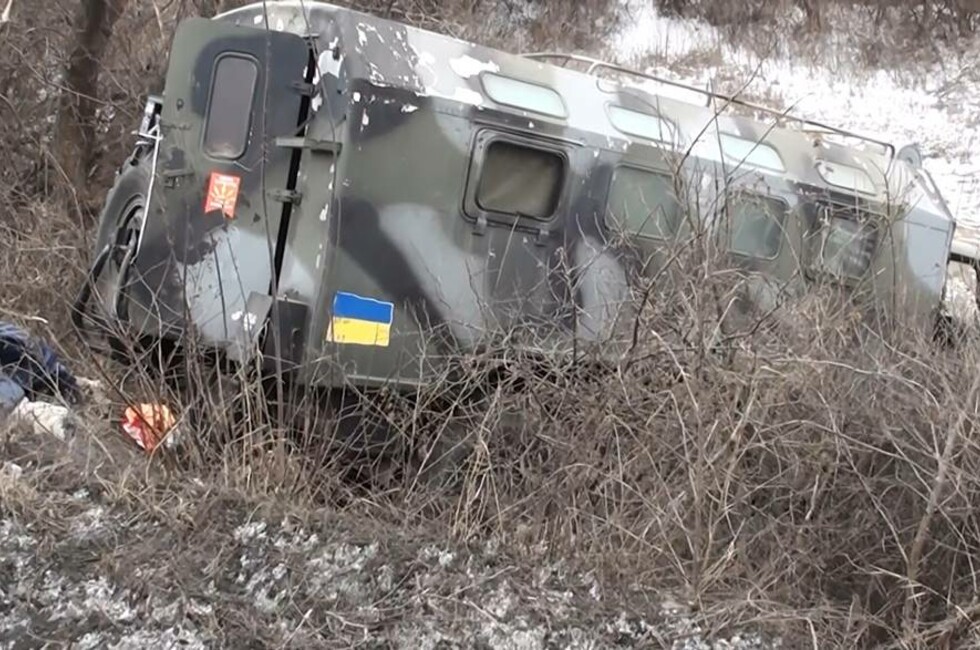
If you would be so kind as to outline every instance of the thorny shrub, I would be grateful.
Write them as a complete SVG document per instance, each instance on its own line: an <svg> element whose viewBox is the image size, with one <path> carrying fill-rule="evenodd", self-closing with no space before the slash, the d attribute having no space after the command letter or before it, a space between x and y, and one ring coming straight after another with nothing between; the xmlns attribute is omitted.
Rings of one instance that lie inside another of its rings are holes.
<svg viewBox="0 0 980 650"><path fill-rule="evenodd" d="M738 619L767 614L814 626L823 646L849 647L888 642L930 647L959 638L973 624L980 528L972 505L980 496L980 450L974 441L980 402L976 344L941 352L927 336L886 336L814 295L784 303L780 317L756 314L728 326L718 307L745 290L746 277L715 265L678 258L669 282L661 278L640 318L641 342L604 373L590 357L558 366L519 354L467 357L468 372L447 379L434 390L465 391L485 387L455 415L468 421L469 453L459 488L443 507L447 525L463 540L493 534L530 544L542 541L558 553L594 558L622 582L662 585L707 608L739 601ZM404 431L418 419L393 418L393 427Z"/></svg>

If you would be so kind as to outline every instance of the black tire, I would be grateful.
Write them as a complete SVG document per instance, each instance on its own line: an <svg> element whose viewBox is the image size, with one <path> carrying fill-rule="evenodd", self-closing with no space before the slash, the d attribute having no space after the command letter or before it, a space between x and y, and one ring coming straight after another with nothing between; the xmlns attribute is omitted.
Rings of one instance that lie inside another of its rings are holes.
<svg viewBox="0 0 980 650"><path fill-rule="evenodd" d="M148 189L151 177L151 166L148 158L142 158L128 164L121 170L108 194L101 214L95 250L100 251L115 237L120 227L131 214L134 207L145 208Z"/></svg>
<svg viewBox="0 0 980 650"><path fill-rule="evenodd" d="M110 355L118 360L121 353L121 345L113 330L128 318L123 312L128 306L124 288L128 282L129 270L141 229L151 174L149 163L144 159L126 165L121 171L108 194L100 217L93 264L73 306L72 318L78 332L89 345L101 350L108 343Z"/></svg>

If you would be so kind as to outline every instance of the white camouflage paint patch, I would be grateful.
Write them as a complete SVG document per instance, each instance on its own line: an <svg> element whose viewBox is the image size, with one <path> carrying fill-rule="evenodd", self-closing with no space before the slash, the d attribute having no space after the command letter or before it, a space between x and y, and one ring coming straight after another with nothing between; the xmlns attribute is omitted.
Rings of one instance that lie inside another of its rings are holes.
<svg viewBox="0 0 980 650"><path fill-rule="evenodd" d="M487 62L481 61L467 55L450 60L450 66L456 74L462 78L469 78L480 73L485 71L492 72L499 72L499 66L493 62Z"/></svg>

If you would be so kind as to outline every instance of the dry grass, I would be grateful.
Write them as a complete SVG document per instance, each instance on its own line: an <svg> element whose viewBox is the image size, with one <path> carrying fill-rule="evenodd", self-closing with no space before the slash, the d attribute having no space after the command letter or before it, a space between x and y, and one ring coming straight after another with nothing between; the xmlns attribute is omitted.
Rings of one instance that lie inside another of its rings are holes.
<svg viewBox="0 0 980 650"><path fill-rule="evenodd" d="M650 586L675 595L702 612L707 623L754 624L794 639L817 639L820 647L933 647L970 636L980 528L971 503L980 496L980 449L975 443L980 384L974 372L980 353L973 338L950 351L909 329L892 335L868 326L833 294L785 301L777 312L722 315L749 287L750 279L710 258L716 253L704 240L681 252L656 282L637 277L637 300L645 307L634 326L643 334L625 356L612 366L586 354L574 360L541 359L496 346L494 353L464 354L429 386L412 394L373 395L364 405L370 432L347 431L317 396L305 395L293 413L303 416L286 428L275 404L276 385L262 387L243 370L216 391L211 369L192 354L181 362L177 389L138 371L125 394L158 397L181 407L189 437L175 455L164 454L157 462L174 472L169 481L192 475L219 489L374 519L442 530L451 544L471 544L494 538L512 549L548 548L549 553L594 569L604 584ZM440 489L420 473L432 449L448 444L463 443L468 452L451 484ZM384 431L385 448L364 452L369 435Z"/></svg>

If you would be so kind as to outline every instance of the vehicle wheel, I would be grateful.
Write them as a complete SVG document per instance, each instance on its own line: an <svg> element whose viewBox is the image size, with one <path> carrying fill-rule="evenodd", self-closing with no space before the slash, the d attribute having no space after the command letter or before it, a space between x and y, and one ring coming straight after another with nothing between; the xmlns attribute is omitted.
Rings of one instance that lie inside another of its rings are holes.
<svg viewBox="0 0 980 650"><path fill-rule="evenodd" d="M130 268L135 257L143 225L150 179L149 163L142 161L138 164L127 167L120 175L109 196L103 214L102 224L104 232L100 233L99 250L109 243L113 247L104 274L109 283L106 296L110 299L106 306L110 319L124 322L128 320L128 304L126 298L130 277Z"/></svg>
<svg viewBox="0 0 980 650"><path fill-rule="evenodd" d="M112 356L116 357L123 352L118 330L128 319L127 289L131 280L129 273L142 229L150 178L149 162L140 161L135 164L127 165L118 176L106 199L102 212L96 243L97 258L76 303L76 324L81 330L89 332L86 338L97 331L102 341L97 347L108 341Z"/></svg>
<svg viewBox="0 0 980 650"><path fill-rule="evenodd" d="M141 228L143 212L146 206L146 197L149 187L151 172L149 160L144 158L133 164L129 164L120 172L108 194L101 214L99 230L96 243L96 250L102 250L110 241L117 240L122 225L130 221L135 211L139 212L139 222Z"/></svg>

